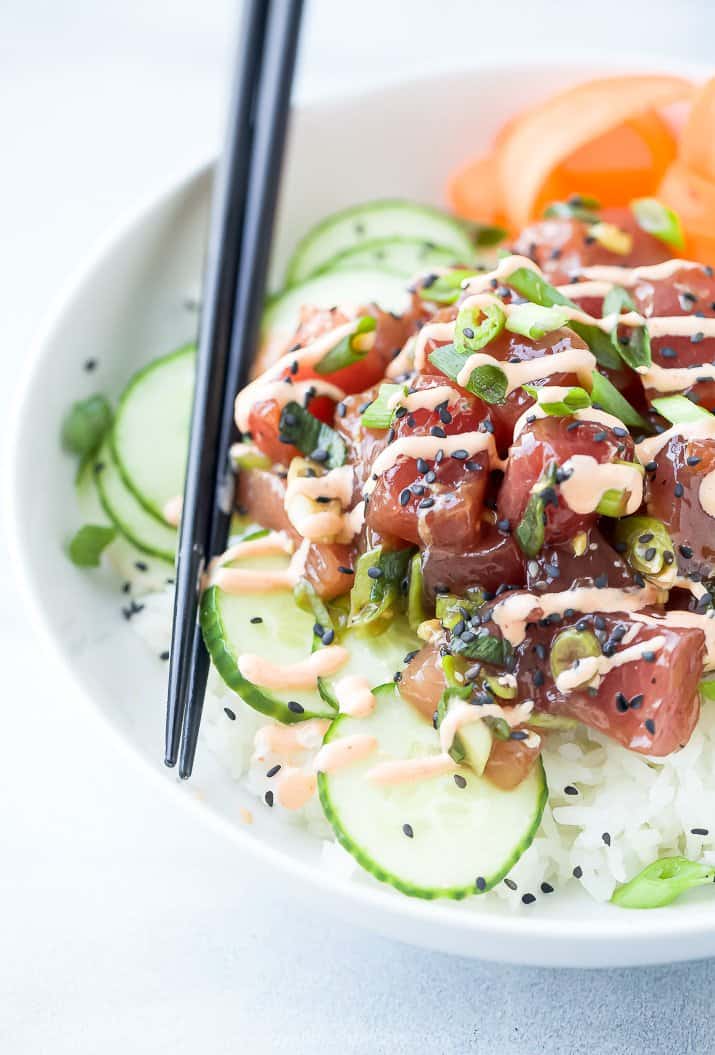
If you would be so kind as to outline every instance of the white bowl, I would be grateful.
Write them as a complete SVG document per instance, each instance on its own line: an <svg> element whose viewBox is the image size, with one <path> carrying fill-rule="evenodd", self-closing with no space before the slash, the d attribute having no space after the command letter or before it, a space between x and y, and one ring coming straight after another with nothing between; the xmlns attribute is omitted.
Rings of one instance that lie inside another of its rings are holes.
<svg viewBox="0 0 715 1055"><path fill-rule="evenodd" d="M15 425L11 504L15 559L40 630L72 671L79 694L110 724L118 741L157 776L158 784L181 806L193 807L220 837L236 841L252 861L282 875L316 903L387 935L432 948L473 956L530 964L584 966L637 964L697 958L715 953L715 901L707 890L665 910L638 913L597 905L578 891L539 901L519 914L475 897L467 904L413 900L370 880L338 879L320 868L320 842L257 805L233 783L204 748L191 785L182 785L161 765L165 668L120 618L118 585L107 574L79 572L66 558L62 546L79 523L72 486L73 466L58 448L59 423L70 401L100 390L116 396L137 366L193 336L197 317L185 309L185 296L199 286L210 184L210 169L204 166L162 196L112 236L60 302L37 342ZM603 63L518 67L504 65L402 84L361 96L299 108L294 116L274 265L279 269L299 234L332 209L372 197L401 196L440 203L445 176L456 163L485 146L502 121L522 106L562 85L605 71ZM257 821L249 829L238 820L240 805L253 807ZM82 363L92 356L100 361L94 373L83 372Z"/></svg>

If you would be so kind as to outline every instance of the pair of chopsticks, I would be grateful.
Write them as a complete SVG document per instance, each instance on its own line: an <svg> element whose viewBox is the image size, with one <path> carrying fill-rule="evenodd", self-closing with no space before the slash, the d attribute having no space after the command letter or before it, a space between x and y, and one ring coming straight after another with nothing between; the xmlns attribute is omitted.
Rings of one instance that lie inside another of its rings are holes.
<svg viewBox="0 0 715 1055"><path fill-rule="evenodd" d="M239 42L225 145L216 176L204 282L195 389L179 542L166 719L165 764L173 767L179 759L179 776L189 778L193 767L210 661L198 626L201 577L209 559L226 548L233 502L234 477L228 452L237 435L232 413L235 396L245 382L258 338L284 147L303 0L245 0L245 12Z"/></svg>

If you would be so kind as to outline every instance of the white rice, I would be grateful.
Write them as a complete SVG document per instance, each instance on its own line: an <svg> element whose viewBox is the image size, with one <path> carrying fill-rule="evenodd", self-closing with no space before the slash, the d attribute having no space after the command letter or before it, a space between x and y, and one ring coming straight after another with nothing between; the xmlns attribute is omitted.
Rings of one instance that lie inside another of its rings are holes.
<svg viewBox="0 0 715 1055"><path fill-rule="evenodd" d="M541 883L548 883L557 890L577 882L597 901L608 901L616 885L625 881L657 857L678 854L715 864L715 705L705 703L698 725L685 749L657 761L629 751L596 732L581 727L577 733L548 734L543 753L550 796L535 841L510 872L507 882L499 883L489 896L505 899L516 908L525 892L541 897ZM241 701L212 669L206 698L202 736L208 748L215 753L230 775L261 803L272 782L265 775L274 760L262 754L260 762L253 754L254 735L268 721ZM273 809L288 823L303 825L323 841L322 859L326 869L345 877L360 870L354 859L335 842L316 795L302 810L289 812L276 803ZM173 590L142 596L143 609L130 620L133 627L157 655L169 648ZM132 584L137 597L144 582L139 575ZM708 829L708 836L692 834L692 829ZM301 762L307 764L314 752L307 750ZM237 715L232 721L223 708Z"/></svg>

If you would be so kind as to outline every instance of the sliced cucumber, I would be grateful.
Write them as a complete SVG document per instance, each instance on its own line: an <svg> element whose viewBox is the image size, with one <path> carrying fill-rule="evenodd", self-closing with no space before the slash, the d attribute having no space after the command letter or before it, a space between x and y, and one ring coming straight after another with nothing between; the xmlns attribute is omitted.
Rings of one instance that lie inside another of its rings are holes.
<svg viewBox="0 0 715 1055"><path fill-rule="evenodd" d="M396 618L384 633L377 636L369 636L358 633L354 630L348 630L339 638L339 643L350 651L350 661L335 675L338 679L350 675L360 675L366 677L372 687L395 681L396 676L402 673L406 660L415 649L419 649L422 644L404 618ZM333 679L321 679L320 684L321 695L336 707L338 706L333 689Z"/></svg>
<svg viewBox="0 0 715 1055"><path fill-rule="evenodd" d="M255 685L243 677L237 664L240 654L252 653L284 665L305 660L310 655L314 620L312 615L298 608L288 590L259 594L229 594L212 585L203 595L200 616L201 628L206 646L220 676L249 706L283 723L292 723L316 717L333 719L336 709L316 690L275 691ZM251 569L284 567L287 561L284 556L252 558Z"/></svg>
<svg viewBox="0 0 715 1055"><path fill-rule="evenodd" d="M464 225L458 220L435 208L400 200L378 200L355 206L330 215L309 231L301 240L287 266L286 285L292 285L301 282L320 271L338 255L374 239L414 238L454 250L457 260L469 262L474 254L474 246Z"/></svg>
<svg viewBox="0 0 715 1055"><path fill-rule="evenodd" d="M177 531L168 525L160 522L146 510L126 484L120 474L110 448L106 443L97 456L93 469L98 494L104 511L123 536L139 550L174 565L177 542Z"/></svg>
<svg viewBox="0 0 715 1055"><path fill-rule="evenodd" d="M195 345L187 345L155 360L134 375L120 399L110 441L117 466L126 486L133 492L142 506L165 525L164 508L169 500L183 493L185 468L195 371Z"/></svg>
<svg viewBox="0 0 715 1055"><path fill-rule="evenodd" d="M372 267L347 268L319 275L300 284L288 288L271 299L264 313L263 322L263 342L288 340L299 324L301 307L308 305L327 309L340 304L358 306L375 302L386 311L402 312L408 304L408 295L404 278L383 269Z"/></svg>
<svg viewBox="0 0 715 1055"><path fill-rule="evenodd" d="M434 267L448 267L460 263L471 263L474 257L473 249L467 260L460 259L454 249L432 243L419 238L401 237L389 237L372 239L348 249L329 260L321 270L321 274L337 270L368 267L384 269L403 276L408 280L417 274L429 272Z"/></svg>
<svg viewBox="0 0 715 1055"><path fill-rule="evenodd" d="M529 846L539 826L548 791L541 761L517 788L506 792L465 767L458 770L459 782L450 774L407 784L381 787L366 779L367 772L381 761L439 754L438 734L390 685L378 690L378 704L371 717L359 719L341 716L332 723L325 738L326 743L357 734L375 735L380 748L371 756L337 771L319 774L318 786L323 809L340 843L374 876L409 895L425 898L447 897L457 899L487 890L501 880Z"/></svg>

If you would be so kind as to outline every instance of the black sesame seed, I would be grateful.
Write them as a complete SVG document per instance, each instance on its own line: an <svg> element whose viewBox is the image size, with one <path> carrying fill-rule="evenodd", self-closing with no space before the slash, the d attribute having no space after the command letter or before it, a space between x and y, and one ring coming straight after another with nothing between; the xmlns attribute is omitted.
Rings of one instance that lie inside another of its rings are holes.
<svg viewBox="0 0 715 1055"><path fill-rule="evenodd" d="M625 438L628 434L628 430L622 427L618 426L614 426L612 430L615 436L619 438Z"/></svg>
<svg viewBox="0 0 715 1055"><path fill-rule="evenodd" d="M402 673L398 670L393 676L393 682L397 684L398 683L402 680Z"/></svg>
<svg viewBox="0 0 715 1055"><path fill-rule="evenodd" d="M531 893L524 893L521 899L523 904L528 905L534 903L536 899L535 895Z"/></svg>
<svg viewBox="0 0 715 1055"><path fill-rule="evenodd" d="M335 633L333 629L328 629L322 634L321 639L323 645L327 646L333 643L335 637Z"/></svg>
<svg viewBox="0 0 715 1055"><path fill-rule="evenodd" d="M482 892L486 889L486 881L484 877L478 876L475 882L476 889Z"/></svg>
<svg viewBox="0 0 715 1055"><path fill-rule="evenodd" d="M510 524L508 519L502 519L497 522L497 527L500 533L507 535L510 534L511 530Z"/></svg>
<svg viewBox="0 0 715 1055"><path fill-rule="evenodd" d="M436 475L434 470L430 470L425 474L424 478L426 483L430 484L434 483L436 479Z"/></svg>
<svg viewBox="0 0 715 1055"><path fill-rule="evenodd" d="M505 885L512 891L517 891L517 883L508 877L507 876L504 880Z"/></svg>
<svg viewBox="0 0 715 1055"><path fill-rule="evenodd" d="M583 873L581 866L575 866L572 873L575 878L579 879L582 877Z"/></svg>
<svg viewBox="0 0 715 1055"><path fill-rule="evenodd" d="M649 662L655 662L656 656L655 652L651 650L646 650L641 654L644 661Z"/></svg>
<svg viewBox="0 0 715 1055"><path fill-rule="evenodd" d="M431 497L422 499L419 503L418 509L427 509L433 507L435 503L435 499Z"/></svg>
<svg viewBox="0 0 715 1055"><path fill-rule="evenodd" d="M594 583L597 588L601 589L606 587L608 583L608 578L606 574L602 573L594 579Z"/></svg>
<svg viewBox="0 0 715 1055"><path fill-rule="evenodd" d="M603 832L602 835L602 840L606 846L611 847L611 837L609 832Z"/></svg>
<svg viewBox="0 0 715 1055"><path fill-rule="evenodd" d="M646 561L650 562L655 558L656 554L656 548L651 546L646 549L644 555Z"/></svg>
<svg viewBox="0 0 715 1055"><path fill-rule="evenodd" d="M90 358L85 361L83 365L83 369L87 372L92 372L96 368L97 364L97 360L93 358Z"/></svg>
<svg viewBox="0 0 715 1055"><path fill-rule="evenodd" d="M407 505L410 500L411 493L409 488L405 488L400 492L399 499L400 505L403 507Z"/></svg>
<svg viewBox="0 0 715 1055"><path fill-rule="evenodd" d="M276 764L270 768L266 773L266 778L271 778L275 776L281 769L281 764Z"/></svg>
<svg viewBox="0 0 715 1055"><path fill-rule="evenodd" d="M547 882L542 882L540 885L541 893L548 894L554 892L554 887Z"/></svg>
<svg viewBox="0 0 715 1055"><path fill-rule="evenodd" d="M621 713L625 713L629 708L629 702L627 697L619 690L615 696L615 701L617 710Z"/></svg>
<svg viewBox="0 0 715 1055"><path fill-rule="evenodd" d="M255 625L260 624L263 622L263 618L259 616L255 616L250 619L250 623Z"/></svg>
<svg viewBox="0 0 715 1055"><path fill-rule="evenodd" d="M465 778L460 774L456 773L453 777L455 783L458 788L462 789L467 786L467 782Z"/></svg>
<svg viewBox="0 0 715 1055"><path fill-rule="evenodd" d="M304 708L299 702L295 701L289 701L287 705L289 710L293 713L300 714L304 713Z"/></svg>
<svg viewBox="0 0 715 1055"><path fill-rule="evenodd" d="M160 660L164 661L168 661L170 657L170 653L169 650L163 650L159 655Z"/></svg>
<svg viewBox="0 0 715 1055"><path fill-rule="evenodd" d="M414 838L414 833L413 829L410 824L406 823L402 825L402 830L405 836L409 838Z"/></svg>
<svg viewBox="0 0 715 1055"><path fill-rule="evenodd" d="M644 725L646 729L651 735L655 735L656 728L655 721L651 718L645 719Z"/></svg>
<svg viewBox="0 0 715 1055"><path fill-rule="evenodd" d="M539 687L543 686L545 680L545 676L542 670L535 670L532 678L534 686L538 688Z"/></svg>
<svg viewBox="0 0 715 1055"><path fill-rule="evenodd" d="M600 431L594 434L593 438L595 442L600 442L604 441L607 437L607 433L604 431Z"/></svg>
<svg viewBox="0 0 715 1055"><path fill-rule="evenodd" d="M578 789L572 785L566 785L563 790L566 795L570 796L574 796L579 794Z"/></svg>
<svg viewBox="0 0 715 1055"><path fill-rule="evenodd" d="M384 574L383 569L377 565L374 565L368 568L367 574L369 578L376 580L382 578Z"/></svg>
<svg viewBox="0 0 715 1055"><path fill-rule="evenodd" d="M232 709L228 707L224 707L224 712L228 718L232 721L236 721L236 714Z"/></svg>
<svg viewBox="0 0 715 1055"><path fill-rule="evenodd" d="M353 575L353 569L347 566L340 565L338 567L338 571L343 574L349 575Z"/></svg>
<svg viewBox="0 0 715 1055"><path fill-rule="evenodd" d="M657 467L657 462L652 460L652 461L648 462L644 467L647 472L651 473L656 471L658 466Z"/></svg>
<svg viewBox="0 0 715 1055"><path fill-rule="evenodd" d="M693 552L692 548L686 545L679 545L678 549L680 553L685 559L689 559L693 557Z"/></svg>
<svg viewBox="0 0 715 1055"><path fill-rule="evenodd" d="M684 488L682 483L679 482L675 484L674 493L676 498L681 498L684 493Z"/></svg>
<svg viewBox="0 0 715 1055"><path fill-rule="evenodd" d="M418 458L416 463L418 472L422 474L426 473L429 469L429 465L424 459Z"/></svg>
<svg viewBox="0 0 715 1055"><path fill-rule="evenodd" d="M663 358L672 359L678 357L676 352L672 347L665 346L660 349L660 354Z"/></svg>
<svg viewBox="0 0 715 1055"><path fill-rule="evenodd" d="M127 594L130 592L131 588L131 582L126 581L121 587L122 593Z"/></svg>
<svg viewBox="0 0 715 1055"><path fill-rule="evenodd" d="M274 795L272 790L265 791L264 799L266 803L269 807L273 807L274 803Z"/></svg>
<svg viewBox="0 0 715 1055"><path fill-rule="evenodd" d="M459 449L452 452L451 456L453 459L462 461L468 459L468 454L467 450L463 449Z"/></svg>
<svg viewBox="0 0 715 1055"><path fill-rule="evenodd" d="M433 426L430 430L430 435L439 438L445 438L446 434L445 430L440 426Z"/></svg>
<svg viewBox="0 0 715 1055"><path fill-rule="evenodd" d="M313 460L319 463L323 463L327 461L329 457L328 453L325 449L321 448L316 448L310 455L311 460Z"/></svg>
<svg viewBox="0 0 715 1055"><path fill-rule="evenodd" d="M691 343L695 344L703 341L705 337L704 331L698 331L697 333L693 334L690 338Z"/></svg>
<svg viewBox="0 0 715 1055"><path fill-rule="evenodd" d="M642 534L637 538L640 543L646 544L652 541L654 537L653 532L647 532Z"/></svg>
<svg viewBox="0 0 715 1055"><path fill-rule="evenodd" d="M709 829L705 828L697 827L690 830L693 835L703 836L707 836L709 833Z"/></svg>

